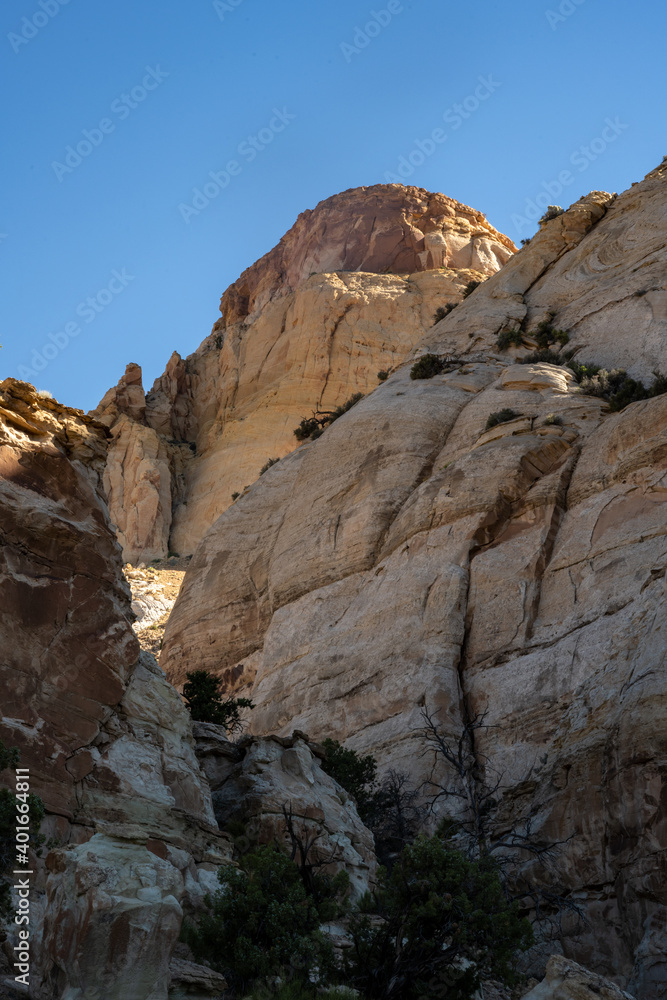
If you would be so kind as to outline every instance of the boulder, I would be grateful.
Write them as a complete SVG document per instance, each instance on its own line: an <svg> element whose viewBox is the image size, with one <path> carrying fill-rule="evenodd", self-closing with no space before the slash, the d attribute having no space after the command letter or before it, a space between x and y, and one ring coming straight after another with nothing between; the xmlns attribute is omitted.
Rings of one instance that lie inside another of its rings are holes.
<svg viewBox="0 0 667 1000"><path fill-rule="evenodd" d="M630 994L625 992L610 981L559 955L554 955L548 961L544 980L523 996L523 1000L633 1000Z"/></svg>
<svg viewBox="0 0 667 1000"><path fill-rule="evenodd" d="M195 722L196 752L212 788L214 809L222 828L227 822L242 823L245 829L243 844L279 842L291 848L286 816L291 817L296 836L317 836L312 857L331 858L328 871L344 870L350 875L352 900L358 900L375 881L376 871L373 836L359 818L354 800L341 786L322 769L320 761L325 752L302 733L293 733L291 737L243 738L236 744L229 742L222 727Z"/></svg>

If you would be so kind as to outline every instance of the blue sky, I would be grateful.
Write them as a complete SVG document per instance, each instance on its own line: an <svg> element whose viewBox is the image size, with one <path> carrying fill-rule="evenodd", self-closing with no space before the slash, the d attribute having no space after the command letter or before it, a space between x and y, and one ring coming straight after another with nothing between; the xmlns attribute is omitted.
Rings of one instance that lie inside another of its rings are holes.
<svg viewBox="0 0 667 1000"><path fill-rule="evenodd" d="M0 262L3 278L0 377L23 375L69 405L92 408L131 360L143 365L145 387L161 373L173 349L185 355L195 349L217 319L220 294L241 271L273 246L303 210L346 188L383 182L415 164L407 182L442 192L484 211L494 225L517 241L537 228L530 220L541 200L568 205L593 188L620 192L655 166L667 151L664 64L667 10L659 0L515 0L511 3L450 4L441 0L338 1L212 0L117 0L111 5L92 0L4 0L0 44L5 150L1 165Z"/></svg>

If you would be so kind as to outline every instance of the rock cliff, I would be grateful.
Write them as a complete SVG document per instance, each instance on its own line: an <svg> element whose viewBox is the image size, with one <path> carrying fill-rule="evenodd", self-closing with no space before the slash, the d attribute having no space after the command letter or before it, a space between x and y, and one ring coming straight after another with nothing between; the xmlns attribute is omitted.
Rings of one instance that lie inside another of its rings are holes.
<svg viewBox="0 0 667 1000"><path fill-rule="evenodd" d="M189 717L180 698L149 655L142 654L131 626L130 591L122 576L121 552L109 522L101 488L107 433L101 423L37 394L30 386L10 379L0 383L0 687L2 694L1 741L20 750L22 767L29 767L31 791L41 797L48 812L41 833L59 845L41 859L33 855L31 889L31 996L46 998L69 996L166 1000L171 952L178 936L184 904L200 901L215 881L215 866L230 855L230 842L218 832L208 785L196 761ZM0 963L13 954L11 935Z"/></svg>
<svg viewBox="0 0 667 1000"><path fill-rule="evenodd" d="M564 925L561 945L567 956L612 977L642 998L664 998L667 981L665 738L665 568L667 564L667 395L634 403L616 414L601 400L581 394L567 369L549 363L515 364L527 346L498 350L497 335L520 328L528 343L543 319L568 332L578 361L624 367L638 379L667 368L667 163L619 197L595 191L543 226L533 240L432 329L420 289L459 279L447 271L408 276L316 275L276 300L257 278L223 299L229 320L247 312L258 327L287 304L285 330L298 329L299 306L317 290L316 303L364 289L386 354L373 356L373 368L394 368L390 377L316 439L286 455L275 437L263 455L285 455L210 526L196 550L166 631L162 665L177 685L193 664L217 671L229 690L253 691L255 731L288 734L296 726L318 739L331 735L423 778L417 730L421 706L437 712L445 730L458 732L463 713L486 712L490 729L479 747L504 777L494 814L501 825L518 812L531 812L534 830L548 840L563 840L558 877L587 913L588 926ZM193 508L198 531L216 512L203 462L190 484L202 497ZM409 378L412 350L438 353L446 364L442 373L426 381ZM284 422L284 437L309 405L304 394ZM351 332L363 331L369 315L358 308L347 317ZM305 321L296 337L302 352L318 328ZM515 418L487 430L489 415L512 409ZM330 405L319 380L310 407ZM308 360L290 374L308 385ZM249 358L256 336L235 355ZM369 391L370 371L354 387ZM208 346L197 355L199 366L212 354ZM232 350L228 327L220 351ZM247 443L239 416L237 444ZM252 368L265 371L268 354Z"/></svg>
<svg viewBox="0 0 667 1000"><path fill-rule="evenodd" d="M460 302L466 284L493 275L515 250L513 242L492 228L480 213L445 196L401 185L381 185L338 194L302 215L275 248L241 275L221 298L221 318L193 356L183 360L175 353L150 392L144 393L139 366L130 364L117 386L109 390L94 413L112 432L104 483L126 562L149 562L169 553L190 554L211 524L230 504L233 496L255 481L268 459L282 457L296 448L293 430L304 416L341 405L355 392L368 393L378 384L377 372L399 365L433 324L436 308Z"/></svg>

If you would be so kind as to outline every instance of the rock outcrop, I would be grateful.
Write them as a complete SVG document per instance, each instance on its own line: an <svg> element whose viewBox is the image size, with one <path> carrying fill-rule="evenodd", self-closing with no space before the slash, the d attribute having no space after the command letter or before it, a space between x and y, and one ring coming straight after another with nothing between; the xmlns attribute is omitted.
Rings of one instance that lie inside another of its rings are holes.
<svg viewBox="0 0 667 1000"><path fill-rule="evenodd" d="M203 899L212 868L230 855L230 841L218 832L207 782L195 758L189 715L151 656L142 653L131 627L130 591L122 576L121 555L101 494L107 432L102 424L36 393L31 386L9 379L0 384L0 689L2 693L1 740L20 749L22 766L30 769L31 791L41 797L48 813L41 833L60 842L42 861L33 855L31 995L42 998L68 996L167 1000L169 959L179 931L184 901Z"/></svg>
<svg viewBox="0 0 667 1000"><path fill-rule="evenodd" d="M568 331L579 361L626 368L637 378L667 368L667 190L667 163L619 198L596 191L544 225L530 243L421 339L418 351L435 351L448 362L441 376L413 382L406 363L316 440L303 445L267 471L209 530L195 552L165 634L162 664L177 685L191 661L217 672L229 691L252 691L254 731L287 734L297 727L318 739L331 735L423 778L417 733L421 706L436 711L445 730L460 732L462 711L486 711L491 729L481 747L505 778L494 814L501 824L530 811L537 836L562 841L557 877L590 920L587 926L565 923L562 944L567 956L609 975L646 1000L666 996L667 970L665 762L665 568L667 561L667 395L637 403L613 415L602 400L581 395L563 367L547 364L513 365L526 348L497 349L498 334L519 327L529 335L546 318ZM510 407L516 418L487 430L488 415ZM394 298L413 279L389 278Z"/></svg>
<svg viewBox="0 0 667 1000"><path fill-rule="evenodd" d="M297 445L293 430L304 416L335 408L357 392L366 394L378 385L377 373L401 364L432 325L437 308L460 302L466 283L493 275L516 249L510 240L492 228L479 212L441 195L395 184L345 191L302 215L274 249L246 271L221 297L221 318L196 352L184 361L175 353L150 392L144 394L139 366L131 364L117 386L107 393L93 414L112 430L105 480L110 509L127 562L146 563L172 552L191 555L200 538L237 495L256 480L267 460L289 454Z"/></svg>
<svg viewBox="0 0 667 1000"><path fill-rule="evenodd" d="M331 871L344 869L350 877L351 898L356 901L375 883L376 862L372 835L359 818L354 799L323 770L319 762L325 755L324 750L297 731L289 737L244 737L235 744L229 742L220 726L195 722L194 727L196 752L211 787L215 814L222 828L228 823L243 824L245 831L243 836L248 846L253 843L284 842L289 850L292 846L286 826L286 814L291 817L294 835L302 840L315 838L311 858L331 859Z"/></svg>
<svg viewBox="0 0 667 1000"><path fill-rule="evenodd" d="M523 996L523 1000L633 1000L632 996L619 988L610 981L593 973L579 965L558 955L554 955L548 961L544 980Z"/></svg>

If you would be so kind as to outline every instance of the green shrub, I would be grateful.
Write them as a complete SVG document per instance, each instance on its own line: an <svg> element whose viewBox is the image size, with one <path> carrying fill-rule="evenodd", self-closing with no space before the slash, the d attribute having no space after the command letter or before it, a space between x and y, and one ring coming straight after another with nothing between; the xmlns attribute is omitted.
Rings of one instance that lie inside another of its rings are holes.
<svg viewBox="0 0 667 1000"><path fill-rule="evenodd" d="M304 441L310 439L315 432L321 429L320 421L315 417L303 418L298 428L294 429L294 434L298 441Z"/></svg>
<svg viewBox="0 0 667 1000"><path fill-rule="evenodd" d="M267 460L267 461L261 469L260 472L260 476L264 474L270 468L281 460L278 458L271 458Z"/></svg>
<svg viewBox="0 0 667 1000"><path fill-rule="evenodd" d="M482 282L477 280L472 280L466 284L462 294L464 299L468 297Z"/></svg>
<svg viewBox="0 0 667 1000"><path fill-rule="evenodd" d="M436 355L428 353L422 356L412 367L410 373L410 378L414 380L423 379L430 379L441 373L445 367L444 362Z"/></svg>
<svg viewBox="0 0 667 1000"><path fill-rule="evenodd" d="M539 220L539 223L542 224L546 222L563 214L565 210L561 206L549 205L547 210Z"/></svg>
<svg viewBox="0 0 667 1000"><path fill-rule="evenodd" d="M324 429L340 417L347 412L363 398L363 394L360 392L354 394L343 404L337 407L332 411L322 411L322 416L319 417L315 415L309 418L303 418L299 426L293 432L298 441L313 440L320 436Z"/></svg>
<svg viewBox="0 0 667 1000"><path fill-rule="evenodd" d="M537 343L538 349L546 349L557 343L564 345L569 342L569 336L565 331L554 328L549 319L539 323L536 331L533 335Z"/></svg>
<svg viewBox="0 0 667 1000"><path fill-rule="evenodd" d="M514 963L517 952L525 949L533 942L530 924L519 916L518 903L509 903L495 862L487 856L477 861L470 860L437 837L421 837L405 848L389 876L376 895L377 917L360 912L351 917L349 930L354 946L344 952L345 981L359 989L368 1000L395 997L405 1000L462 1000L473 996L483 976L498 978L508 984L515 983Z"/></svg>
<svg viewBox="0 0 667 1000"><path fill-rule="evenodd" d="M549 348L545 348L530 353L522 358L516 360L521 364L538 363L547 363L557 365L563 367L567 358L561 355L557 352Z"/></svg>
<svg viewBox="0 0 667 1000"><path fill-rule="evenodd" d="M495 412L490 414L486 423L485 430L488 430L495 426L504 422L508 422L523 415L522 414L510 408L505 408L500 411Z"/></svg>
<svg viewBox="0 0 667 1000"><path fill-rule="evenodd" d="M599 397L609 402L611 411L619 411L631 403L647 399L664 393L667 389L667 379L658 373L654 373L654 381L648 389L640 382L630 377L624 369L614 369L609 371L605 369L599 369L595 374L582 376L579 385L579 393Z"/></svg>
<svg viewBox="0 0 667 1000"><path fill-rule="evenodd" d="M350 397L345 403L337 407L326 416L325 419L328 424L333 422L347 412L363 398L363 394L361 392L357 392Z"/></svg>
<svg viewBox="0 0 667 1000"><path fill-rule="evenodd" d="M386 381L389 375L389 372L385 370L382 370L377 373L377 377L379 381Z"/></svg>
<svg viewBox="0 0 667 1000"><path fill-rule="evenodd" d="M544 421L544 426L563 426L563 421L561 417L557 415L552 413L547 416Z"/></svg>
<svg viewBox="0 0 667 1000"><path fill-rule="evenodd" d="M437 307L434 317L434 323L437 323L443 319L456 307L457 303L448 303L444 306Z"/></svg>
<svg viewBox="0 0 667 1000"><path fill-rule="evenodd" d="M567 361L567 366L574 374L576 381L580 383L585 378L590 378L598 374L600 370L600 366L582 364L572 359Z"/></svg>
<svg viewBox="0 0 667 1000"><path fill-rule="evenodd" d="M516 328L517 329L502 331L498 336L496 342L497 347L502 351L508 350L510 346L515 346L520 347L523 342L523 335L520 329Z"/></svg>
<svg viewBox="0 0 667 1000"><path fill-rule="evenodd" d="M568 366L572 371L579 386L579 393L603 399L608 402L612 411L619 411L631 403L655 397L667 393L667 377L657 371L653 372L654 379L648 389L641 382L630 377L624 369L616 369L608 370L592 364L583 364L569 358Z"/></svg>
<svg viewBox="0 0 667 1000"><path fill-rule="evenodd" d="M328 738L322 742L327 755L322 764L323 770L337 781L356 800L358 811L362 821L372 807L377 771L377 763L373 755L360 755L352 749L346 748L338 741Z"/></svg>
<svg viewBox="0 0 667 1000"><path fill-rule="evenodd" d="M261 846L243 856L239 868L228 865L222 866L217 874L222 887L212 899L206 898L211 910L196 925L186 924L182 935L198 960L205 960L224 975L231 987L241 995L254 985L260 988L272 977L279 976L283 983L301 984L305 990L313 979L327 983L335 968L333 949L319 929L322 918L315 899L307 894L298 868L276 844Z"/></svg>
<svg viewBox="0 0 667 1000"><path fill-rule="evenodd" d="M206 670L197 670L187 673L187 681L183 689L184 700L193 720L221 725L231 734L241 730L244 724L240 716L240 709L251 709L255 707L252 701L246 698L230 698L223 700L220 693L221 679Z"/></svg>
<svg viewBox="0 0 667 1000"><path fill-rule="evenodd" d="M234 501L241 495L240 492L236 491L232 493L231 496L232 501Z"/></svg>

